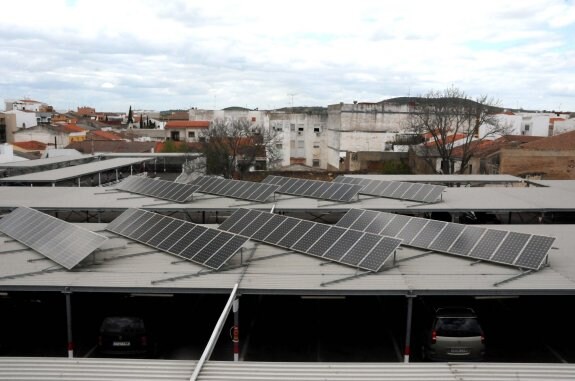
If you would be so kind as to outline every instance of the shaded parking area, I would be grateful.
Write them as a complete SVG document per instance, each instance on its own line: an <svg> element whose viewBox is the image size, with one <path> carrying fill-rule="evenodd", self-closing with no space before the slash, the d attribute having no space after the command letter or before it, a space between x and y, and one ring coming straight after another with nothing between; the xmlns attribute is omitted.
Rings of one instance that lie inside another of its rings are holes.
<svg viewBox="0 0 575 381"><path fill-rule="evenodd" d="M358 362L403 362L407 304L404 296L311 296L243 295L240 299L239 317L240 329L240 359L248 361ZM572 344L575 337L575 330L570 322L569 306L573 303L573 296L467 297L439 297L428 296L414 298L411 361L423 361L419 352L429 307L463 305L475 308L485 334L487 351L485 362L575 363L575 351ZM199 359L227 300L227 295L203 294L156 294L73 293L71 297L74 352L75 357L104 357L97 351L98 333L101 322L107 316L141 316L145 319L153 349L148 357L164 359ZM9 292L0 295L0 355L5 356L67 356L66 311L64 294L57 292ZM234 315L230 312L212 356L212 360L233 361L233 344L231 336Z"/></svg>

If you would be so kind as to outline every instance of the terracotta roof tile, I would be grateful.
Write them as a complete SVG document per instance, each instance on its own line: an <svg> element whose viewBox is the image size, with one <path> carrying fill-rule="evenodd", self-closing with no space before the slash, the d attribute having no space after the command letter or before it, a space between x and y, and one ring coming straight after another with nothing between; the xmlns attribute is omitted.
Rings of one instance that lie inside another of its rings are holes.
<svg viewBox="0 0 575 381"><path fill-rule="evenodd" d="M523 149L532 150L575 150L575 131L568 132L553 136L540 139L536 141L524 144L520 147Z"/></svg>
<svg viewBox="0 0 575 381"><path fill-rule="evenodd" d="M117 134L113 132L103 131L99 130L95 130L90 132L90 134L94 139L107 140L115 141L116 140L123 140L122 137Z"/></svg>
<svg viewBox="0 0 575 381"><path fill-rule="evenodd" d="M47 146L46 144L38 141L27 141L23 142L16 142L12 143L13 145L25 150L31 150L29 151L36 150L45 150Z"/></svg>

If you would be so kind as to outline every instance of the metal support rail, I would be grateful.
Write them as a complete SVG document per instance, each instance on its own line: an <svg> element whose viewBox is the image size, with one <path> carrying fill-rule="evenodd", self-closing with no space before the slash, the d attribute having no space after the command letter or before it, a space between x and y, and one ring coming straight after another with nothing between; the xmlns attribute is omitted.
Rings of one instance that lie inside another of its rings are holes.
<svg viewBox="0 0 575 381"><path fill-rule="evenodd" d="M236 296L238 290L239 284L236 283L233 288L228 300L213 331L209 341L194 369L194 371L189 381L196 381L202 369L204 364L210 357L215 346L224 324L231 309Z"/></svg>

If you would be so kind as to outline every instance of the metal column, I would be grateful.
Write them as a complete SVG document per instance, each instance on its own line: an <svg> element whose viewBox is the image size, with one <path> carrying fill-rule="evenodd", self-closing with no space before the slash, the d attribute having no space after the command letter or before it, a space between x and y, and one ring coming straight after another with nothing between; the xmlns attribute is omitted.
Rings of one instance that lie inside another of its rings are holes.
<svg viewBox="0 0 575 381"><path fill-rule="evenodd" d="M232 332L233 349L234 355L234 361L239 361L239 298L236 298L233 303L232 308L233 306L234 320L234 324Z"/></svg>
<svg viewBox="0 0 575 381"><path fill-rule="evenodd" d="M74 348L72 332L72 322L71 299L71 293L67 288L64 292L66 300L66 306L67 328L67 346L68 358L73 358L74 356L73 350Z"/></svg>
<svg viewBox="0 0 575 381"><path fill-rule="evenodd" d="M411 352L411 348L410 344L411 338L412 314L413 304L413 298L416 296L409 294L411 295L406 295L407 299L407 316L406 331L404 351L404 363L409 363L409 360Z"/></svg>

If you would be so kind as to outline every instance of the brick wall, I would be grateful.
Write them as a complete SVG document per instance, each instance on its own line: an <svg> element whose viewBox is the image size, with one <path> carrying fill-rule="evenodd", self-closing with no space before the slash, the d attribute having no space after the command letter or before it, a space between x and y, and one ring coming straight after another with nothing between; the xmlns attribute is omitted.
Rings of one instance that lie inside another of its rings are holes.
<svg viewBox="0 0 575 381"><path fill-rule="evenodd" d="M575 150L564 150L560 151L540 150L504 149L500 151L500 168L499 172L502 174L509 174L518 176L530 174L543 174L542 179L575 179Z"/></svg>

